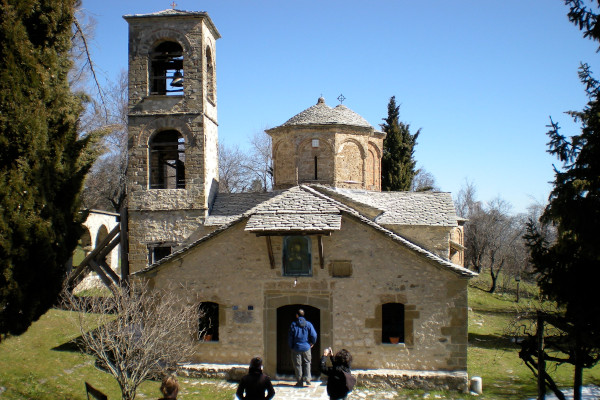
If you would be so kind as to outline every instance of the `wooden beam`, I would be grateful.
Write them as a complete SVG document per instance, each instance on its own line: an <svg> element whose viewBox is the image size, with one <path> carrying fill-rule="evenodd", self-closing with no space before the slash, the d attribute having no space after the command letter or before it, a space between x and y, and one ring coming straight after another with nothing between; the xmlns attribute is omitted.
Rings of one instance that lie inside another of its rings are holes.
<svg viewBox="0 0 600 400"><path fill-rule="evenodd" d="M275 269L275 262L272 248L271 237L269 236L265 236L266 240L269 258L270 264L271 269Z"/></svg>
<svg viewBox="0 0 600 400"><path fill-rule="evenodd" d="M96 262L111 279L115 284L120 285L120 279L119 277L110 267L103 259L99 260L93 260Z"/></svg>
<svg viewBox="0 0 600 400"><path fill-rule="evenodd" d="M103 241L91 251L78 266L75 271L73 271L69 277L67 282L70 287L77 278L83 273L88 265L89 261L95 258L103 249L120 231L120 226L118 223L113 230L102 240Z"/></svg>
<svg viewBox="0 0 600 400"><path fill-rule="evenodd" d="M111 251L117 246L120 244L120 235L117 235L113 240L98 253L97 257L94 258L98 259L102 259L106 258Z"/></svg>
<svg viewBox="0 0 600 400"><path fill-rule="evenodd" d="M89 266L91 267L93 271L97 273L105 285L109 288L114 284L111 280L105 273L102 269L96 262L95 260L90 260L89 262Z"/></svg>
<svg viewBox="0 0 600 400"><path fill-rule="evenodd" d="M128 248L129 243L128 240L128 210L126 206L121 208L120 218L121 232L120 239L121 273L121 283L124 285L128 284L129 280L129 271Z"/></svg>
<svg viewBox="0 0 600 400"><path fill-rule="evenodd" d="M323 269L324 269L324 252L322 236L320 234L318 237L318 247L320 263L320 268Z"/></svg>

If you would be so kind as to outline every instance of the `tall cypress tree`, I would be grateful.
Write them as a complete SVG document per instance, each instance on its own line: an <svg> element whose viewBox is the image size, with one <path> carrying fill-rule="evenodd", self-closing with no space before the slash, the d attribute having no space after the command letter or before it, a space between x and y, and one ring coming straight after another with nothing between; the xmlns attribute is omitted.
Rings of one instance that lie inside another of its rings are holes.
<svg viewBox="0 0 600 400"><path fill-rule="evenodd" d="M79 138L77 128L78 117L82 109L81 98L71 93L67 77L71 64L69 52L70 48L74 6L74 0L1 0L2 8L0 15L0 339L7 334L21 334L56 302L66 271L66 265L81 233L82 216L79 211L79 197L85 176L93 160L90 150L91 140Z"/></svg>
<svg viewBox="0 0 600 400"><path fill-rule="evenodd" d="M389 191L405 191L411 189L412 182L416 172L415 168L416 162L413 157L416 141L420 133L420 128L415 134L411 134L409 125L399 121L399 108L401 107L396 105L395 96L392 96L388 104L388 114L381 126L383 131L387 134L383 144L382 169L382 190Z"/></svg>

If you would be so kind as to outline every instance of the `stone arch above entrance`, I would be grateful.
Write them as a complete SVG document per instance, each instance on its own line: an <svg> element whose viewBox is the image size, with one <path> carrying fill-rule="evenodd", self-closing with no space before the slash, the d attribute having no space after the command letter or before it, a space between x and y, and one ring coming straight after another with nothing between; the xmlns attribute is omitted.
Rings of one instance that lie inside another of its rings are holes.
<svg viewBox="0 0 600 400"><path fill-rule="evenodd" d="M333 341L332 334L332 306L330 296L326 294L298 293L287 294L277 291L277 293L265 293L264 332L264 342L265 354L264 361L265 371L272 376L276 375L278 371L278 360L277 356L278 350L278 309L287 310L281 307L294 306L290 310L293 314L299 305L303 305L306 311L310 306L320 314L320 328L317 332L318 336L318 346L321 347L315 349L317 357L313 359L313 372L315 366L318 370L319 355L323 348L331 346ZM285 348L287 348L287 335L285 338Z"/></svg>

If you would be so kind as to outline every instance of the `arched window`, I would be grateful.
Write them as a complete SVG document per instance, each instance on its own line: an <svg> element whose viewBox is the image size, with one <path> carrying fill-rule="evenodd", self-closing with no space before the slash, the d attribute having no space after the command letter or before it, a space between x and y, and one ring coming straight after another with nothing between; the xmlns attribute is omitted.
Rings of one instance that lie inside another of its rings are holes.
<svg viewBox="0 0 600 400"><path fill-rule="evenodd" d="M214 102L215 98L215 88L214 67L212 53L210 47L207 46L206 51L206 61L207 77L206 82L207 98L213 102Z"/></svg>
<svg viewBox="0 0 600 400"><path fill-rule="evenodd" d="M405 339L405 322L404 304L398 303L386 303L382 305L382 343L404 343Z"/></svg>
<svg viewBox="0 0 600 400"><path fill-rule="evenodd" d="M172 130L160 132L154 135L149 144L150 178L150 189L180 189L185 188L185 144L184 139L179 132Z"/></svg>
<svg viewBox="0 0 600 400"><path fill-rule="evenodd" d="M207 342L212 341L219 341L219 304L212 302L202 302L199 307L199 326L198 330L199 340Z"/></svg>
<svg viewBox="0 0 600 400"><path fill-rule="evenodd" d="M150 55L150 69L149 73L150 79L150 95L177 95L183 93L183 49L177 42L167 41L161 43L154 48Z"/></svg>
<svg viewBox="0 0 600 400"><path fill-rule="evenodd" d="M283 276L312 276L311 239L306 236L284 236L283 251Z"/></svg>

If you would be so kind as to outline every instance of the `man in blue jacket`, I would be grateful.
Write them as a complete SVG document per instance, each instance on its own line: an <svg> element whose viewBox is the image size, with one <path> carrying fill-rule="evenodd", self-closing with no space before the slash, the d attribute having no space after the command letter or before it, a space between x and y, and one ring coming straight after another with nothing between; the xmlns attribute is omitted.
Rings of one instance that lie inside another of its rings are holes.
<svg viewBox="0 0 600 400"><path fill-rule="evenodd" d="M297 381L296 386L303 387L303 380L309 387L311 382L311 349L317 341L317 334L312 324L304 318L304 310L299 309L296 315L296 321L292 322L289 330L288 339L288 344L292 353L292 360Z"/></svg>

